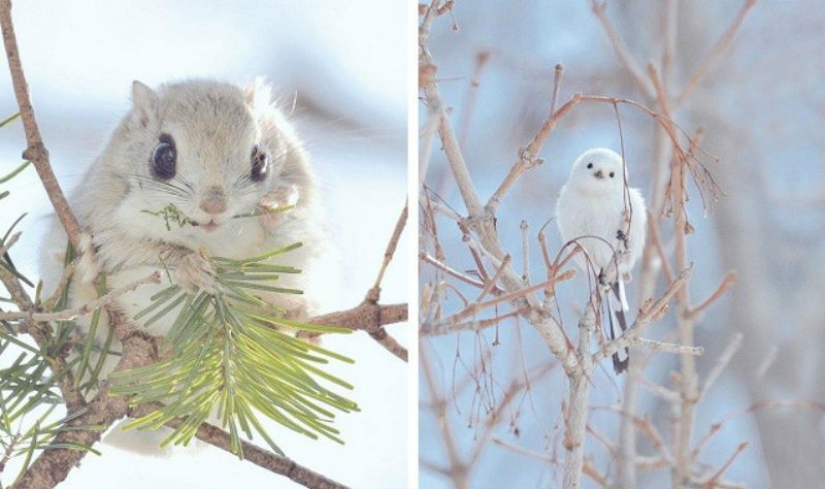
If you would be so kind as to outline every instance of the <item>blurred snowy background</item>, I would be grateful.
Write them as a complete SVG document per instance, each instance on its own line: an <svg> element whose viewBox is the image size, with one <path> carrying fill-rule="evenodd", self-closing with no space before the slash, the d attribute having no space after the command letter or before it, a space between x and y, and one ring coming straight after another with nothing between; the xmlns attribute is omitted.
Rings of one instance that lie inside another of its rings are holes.
<svg viewBox="0 0 825 489"><path fill-rule="evenodd" d="M724 298L710 307L697 324L696 343L706 349L698 364L700 379L705 377L735 333L743 333L743 346L698 406L693 446L719 422L719 429L698 459L719 468L742 441L750 443L725 474L725 479L754 487L803 488L825 481L825 394L823 344L825 340L825 138L821 129L825 123L825 34L825 4L812 0L758 2L748 14L732 45L674 118L690 134L703 127L702 148L722 161L704 160L725 194L706 217L695 187L691 186L689 257L695 264L689 292L696 303L711 295L727 269L736 271L740 280ZM429 39L440 88L482 203L491 195L548 113L555 63L565 65L560 104L576 92L646 101L618 59L589 1L533 0L510 2L456 2L453 12L436 20ZM536 332L523 322L510 320L481 332L424 339L422 353L435 375L432 384L421 378L420 454L422 487L459 487L462 479L471 487L560 487L564 422L559 408L568 391L564 375L553 365L550 354ZM604 146L620 150L616 116L609 104L582 104L560 122L539 155L547 161L518 181L497 213L497 233L520 271L522 259L519 225L523 218L530 224L532 276L536 284L546 276L535 232L553 216L555 200L575 158L589 147ZM683 87L733 21L744 2L678 2L674 86ZM665 2L607 2L607 14L643 69L648 60L661 61ZM620 106L630 181L651 201L655 124L637 109ZM610 410L619 406L627 376L615 377L607 361L596 373L590 399L592 428L616 444L619 417ZM466 212L437 141L426 180L430 188L460 213ZM570 335L588 295L583 274L557 288L561 316ZM439 231L449 265L460 271L476 269L454 224L442 218ZM642 387L637 413L651 418L671 443L669 406ZM673 355L658 354L645 370L647 379L665 385L679 364ZM585 452L597 468L615 477L615 466L593 434L589 434ZM639 487L667 487L671 481L668 471L639 471ZM674 330L671 316L649 328L649 335L660 339ZM446 401L446 419L437 419L430 388ZM546 229L552 256L561 245L554 221ZM509 385L528 382L513 400L503 396ZM457 466L467 472L450 478L438 469ZM421 282L433 279L433 267L421 265ZM456 293L448 299L454 313L464 306ZM640 443L640 454L658 453L650 445ZM496 413L495 430L486 431L490 413ZM636 282L631 284L631 303L637 303ZM422 103L418 113L423 125L428 113ZM481 52L489 56L480 69L477 61Z"/></svg>
<svg viewBox="0 0 825 489"><path fill-rule="evenodd" d="M294 120L316 164L323 186L334 240L340 248L345 282L329 285L336 293L330 310L356 306L376 278L385 247L404 203L407 186L407 6L402 2L355 0L347 2L246 0L234 2L181 0L129 2L28 0L15 2L13 13L22 58L43 136L62 186L71 192L129 106L133 78L151 85L193 77L211 77L244 85L256 76L265 76L283 101L297 103ZM351 396L363 411L340 417L336 424L348 444L341 446L325 440L313 441L274 425L270 433L293 460L352 487L407 487L408 400L406 366L361 332L345 338L329 338L324 345L357 360L354 366L339 366L334 373L357 386ZM88 455L61 487L292 487L296 484L209 447L194 455L179 450L170 458L143 458L103 446L103 456ZM4 230L24 211L29 214L19 228L25 231L12 256L26 275L37 277L36 259L51 207L31 167L13 181L11 197L2 201L0 228ZM383 283L382 302L407 302L407 249L405 237ZM0 175L18 166L25 141L19 122L0 131ZM9 116L17 111L5 62L0 74L0 115ZM408 328L398 325L389 331L407 346Z"/></svg>

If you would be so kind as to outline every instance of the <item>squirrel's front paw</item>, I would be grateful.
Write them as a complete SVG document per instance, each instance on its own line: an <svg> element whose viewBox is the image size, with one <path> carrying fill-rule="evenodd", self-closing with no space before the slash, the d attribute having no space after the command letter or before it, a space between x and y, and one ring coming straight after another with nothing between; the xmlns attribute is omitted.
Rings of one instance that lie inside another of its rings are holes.
<svg viewBox="0 0 825 489"><path fill-rule="evenodd" d="M83 283L92 283L101 271L101 269L95 261L94 247L91 234L84 232L80 235L79 249L78 250L80 256L76 270L79 274L80 278Z"/></svg>
<svg viewBox="0 0 825 489"><path fill-rule="evenodd" d="M187 254L181 261L174 273L174 280L188 293L193 293L199 289L203 290L210 294L215 294L216 290L215 273L206 251L202 249L195 252Z"/></svg>
<svg viewBox="0 0 825 489"><path fill-rule="evenodd" d="M269 192L260 199L257 205L265 212L261 219L264 226L268 231L272 231L280 224L283 219L282 210L285 210L296 205L300 197L297 185L282 185Z"/></svg>

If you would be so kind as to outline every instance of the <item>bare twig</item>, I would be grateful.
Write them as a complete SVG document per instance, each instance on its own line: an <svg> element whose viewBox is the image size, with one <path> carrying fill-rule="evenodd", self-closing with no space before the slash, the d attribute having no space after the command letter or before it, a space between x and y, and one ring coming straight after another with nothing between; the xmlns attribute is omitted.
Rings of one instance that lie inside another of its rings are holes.
<svg viewBox="0 0 825 489"><path fill-rule="evenodd" d="M625 348L630 347L633 343L646 329L654 321L661 316L667 306L668 301L676 295L683 289L691 274L691 268L685 268L669 286L659 299L643 308L637 318L633 325L629 327L621 336L593 354L593 362L598 363Z"/></svg>
<svg viewBox="0 0 825 489"><path fill-rule="evenodd" d="M572 110L584 98L579 92L557 110L551 112L525 147L520 150L518 159L512 166L510 171L486 204L485 208L488 213L495 214L505 195L516 181L526 172L544 161L537 157L545 142L560 120Z"/></svg>
<svg viewBox="0 0 825 489"><path fill-rule="evenodd" d="M50 165L48 151L43 142L34 113L34 109L31 103L28 86L23 70L11 15L11 0L0 0L0 25L16 99L19 107L27 142L27 147L23 154L23 158L32 162L54 208L73 246L78 250L80 241L80 227L63 193Z"/></svg>
<svg viewBox="0 0 825 489"><path fill-rule="evenodd" d="M554 76L553 95L552 95L550 111L551 114L555 112L559 97L561 87L561 83L563 74L563 65L560 63L555 65L554 72Z"/></svg>
<svg viewBox="0 0 825 489"><path fill-rule="evenodd" d="M453 269L422 251L419 254L419 259L424 262L432 265L444 272L475 287L482 289L486 286L481 282L470 277L465 274Z"/></svg>
<svg viewBox="0 0 825 489"><path fill-rule="evenodd" d="M523 268L522 277L526 284L530 282L530 276L529 269L530 271L529 250L529 226L526 220L522 220L520 226L522 237L522 264Z"/></svg>
<svg viewBox="0 0 825 489"><path fill-rule="evenodd" d="M0 312L0 320L37 322L66 321L91 313L97 309L114 303L119 297L140 287L152 283L158 284L161 280L161 275L158 270L146 277L135 281L113 290L104 295L99 298L72 309L55 312L45 312L41 313L37 312L33 309L19 312L10 312L6 313Z"/></svg>
<svg viewBox="0 0 825 489"><path fill-rule="evenodd" d="M658 341L641 338L636 338L632 343L633 346L645 347L653 351L663 352L682 355L688 355L699 356L703 355L704 351L703 347L690 346L686 346Z"/></svg>
<svg viewBox="0 0 825 489"><path fill-rule="evenodd" d="M374 285L367 295L368 299L375 301L379 300L380 290L380 286L387 268L392 260L402 233L405 227L408 215L408 205L406 201L400 214L385 252L382 264Z"/></svg>
<svg viewBox="0 0 825 489"><path fill-rule="evenodd" d="M742 442L737 447L733 454L728 459L716 472L704 481L700 483L700 487L711 489L718 486L718 481L722 475L726 472L737 457L746 449L749 444L748 442Z"/></svg>
<svg viewBox="0 0 825 489"><path fill-rule="evenodd" d="M506 255L497 269L495 273L487 282L484 288L476 299L476 303L482 300L482 299L493 291L498 291L500 290L497 285L499 279L506 268L510 265L511 259L511 255Z"/></svg>
<svg viewBox="0 0 825 489"><path fill-rule="evenodd" d="M348 310L317 316L309 319L307 323L314 324L327 325L345 327L350 329L367 331L379 344L404 361L407 361L407 350L384 331L383 326L406 321L408 317L408 307L406 303L400 304L380 305L365 299L360 305ZM309 338L317 336L317 334L302 335Z"/></svg>
<svg viewBox="0 0 825 489"><path fill-rule="evenodd" d="M720 355L711 371L707 375L701 388L700 397L703 397L721 375L737 351L741 348L744 335L741 333L735 333L732 337L722 354Z"/></svg>
<svg viewBox="0 0 825 489"><path fill-rule="evenodd" d="M480 319L464 322L452 322L423 323L419 334L422 336L438 336L456 332L470 330L477 331L491 327L500 325L504 320L518 316L526 312L523 310L515 310L504 314L497 315L491 318Z"/></svg>
<svg viewBox="0 0 825 489"><path fill-rule="evenodd" d="M405 304L393 311L385 306L380 306L378 302L380 298L381 285L386 269L392 260L408 217L408 206L406 202L400 214L389 242L386 249L381 267L373 287L367 293L364 301L359 307L363 313L372 315L369 322L364 323L364 328L374 340L397 357L406 362L408 358L408 351L384 329L382 321L390 317L399 318L397 322L407 319L407 305ZM383 319L381 313L385 313Z"/></svg>
<svg viewBox="0 0 825 489"><path fill-rule="evenodd" d="M627 46L621 38L607 15L605 9L605 5L599 4L597 0L590 0L592 10L601 23L608 37L615 52L625 68L634 80L644 96L649 99L653 98L654 92L647 80L644 76L640 65L630 52Z"/></svg>
<svg viewBox="0 0 825 489"><path fill-rule="evenodd" d="M447 453L447 461L448 465L445 471L451 478L456 489L466 489L468 485L468 474L459 450L458 445L447 421L446 399L438 392L436 379L426 349L420 347L419 352L420 365L428 395L436 417L441 437Z"/></svg>
<svg viewBox="0 0 825 489"><path fill-rule="evenodd" d="M715 291L704 301L700 304L692 308L687 312L690 317L696 317L711 305L722 297L737 281L737 276L735 272L728 271L725 275L722 281Z"/></svg>
<svg viewBox="0 0 825 489"><path fill-rule="evenodd" d="M693 91L701 81L718 63L721 59L723 54L731 44L742 24L750 9L756 5L757 0L744 0L742 7L734 20L725 32L710 51L710 54L703 65L696 69L691 79L685 86L680 94L675 98L674 107L681 107L690 97Z"/></svg>
<svg viewBox="0 0 825 489"><path fill-rule="evenodd" d="M477 53L476 57L476 61L473 73L470 80L470 85L468 90L462 108L462 121L459 132L459 145L464 147L472 119L475 102L478 91L477 89L480 84L481 75L490 58L490 52L485 50Z"/></svg>
<svg viewBox="0 0 825 489"><path fill-rule="evenodd" d="M280 456L274 453L242 440L241 444L245 460L273 473L281 475L305 487L315 489L347 489L347 486L326 477L321 474L299 464L287 457ZM195 436L200 440L227 452L235 454L231 448L231 436L225 431L208 423L202 423L198 428ZM158 403L139 405L129 413L130 417L137 418L148 415L163 407ZM178 419L165 424L171 428L177 428L184 420Z"/></svg>
<svg viewBox="0 0 825 489"><path fill-rule="evenodd" d="M471 316L487 308L494 306L503 302L513 302L527 297L534 292L551 287L556 283L570 278L574 275L571 270L566 272L541 283L510 292L503 293L485 302L474 302L467 305L464 309L433 324L422 323L421 332L422 335L430 335L445 334L456 330L459 321L469 316Z"/></svg>
<svg viewBox="0 0 825 489"><path fill-rule="evenodd" d="M434 137L440 124L440 114L435 110L428 108L426 121L420 131L419 160L419 166L418 170L419 174L419 190L423 189L427 174L432 153L432 145Z"/></svg>

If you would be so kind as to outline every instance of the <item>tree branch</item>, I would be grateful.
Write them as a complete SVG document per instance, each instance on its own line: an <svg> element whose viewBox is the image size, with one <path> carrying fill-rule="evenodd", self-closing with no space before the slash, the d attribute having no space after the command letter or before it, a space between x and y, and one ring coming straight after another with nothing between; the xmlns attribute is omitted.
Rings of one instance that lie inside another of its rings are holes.
<svg viewBox="0 0 825 489"><path fill-rule="evenodd" d="M243 440L241 442L245 461L250 462L273 473L281 475L305 487L315 489L348 489L345 485L341 484L297 463L290 458L281 456ZM225 431L208 423L202 423L198 428L195 435L197 439L235 455L231 448L231 436ZM130 417L142 417L150 414L163 406L158 403L141 405L130 411ZM177 428L184 421L180 420L174 420L165 425L171 428Z"/></svg>
<svg viewBox="0 0 825 489"><path fill-rule="evenodd" d="M27 82L23 70L11 15L12 4L10 0L0 0L0 26L15 94L20 111L27 142L27 147L23 154L23 158L32 161L51 202L74 248L79 250L80 227L65 197L50 165L49 154L42 140L32 105Z"/></svg>
<svg viewBox="0 0 825 489"><path fill-rule="evenodd" d="M720 38L711 50L710 54L704 64L695 70L691 79L685 86L682 91L676 98L674 104L675 107L681 107L690 97L693 91L698 85L717 64L721 59L722 55L730 45L735 37L750 9L756 5L757 0L744 0L742 7L736 17L727 30Z"/></svg>

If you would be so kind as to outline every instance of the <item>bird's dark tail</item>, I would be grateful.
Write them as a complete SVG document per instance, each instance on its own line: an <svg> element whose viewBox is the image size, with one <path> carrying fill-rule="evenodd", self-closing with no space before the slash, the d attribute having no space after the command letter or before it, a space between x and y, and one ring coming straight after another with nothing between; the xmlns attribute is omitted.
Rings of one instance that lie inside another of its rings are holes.
<svg viewBox="0 0 825 489"><path fill-rule="evenodd" d="M624 332L627 328L626 315L629 311L624 291L624 286L623 281L619 280L610 285L607 301L609 324L610 329L609 333L611 341L614 340ZM627 369L629 360L629 348L625 349L613 354L612 359L615 372L620 374ZM622 332L617 332L616 327L617 322Z"/></svg>

